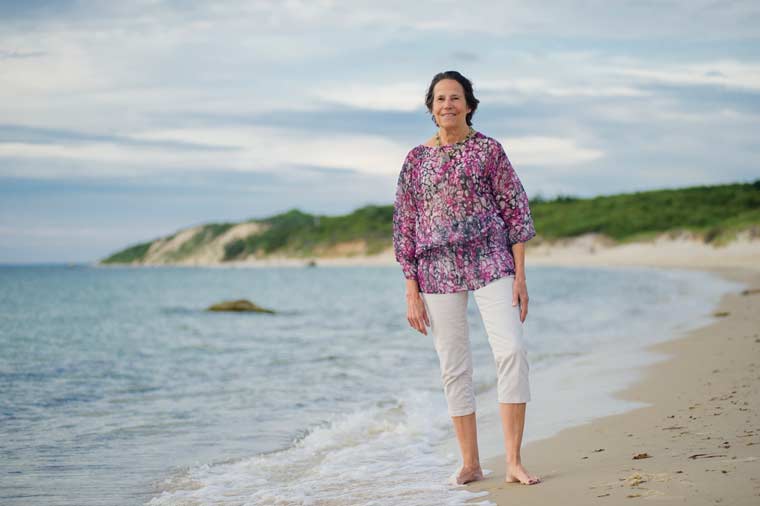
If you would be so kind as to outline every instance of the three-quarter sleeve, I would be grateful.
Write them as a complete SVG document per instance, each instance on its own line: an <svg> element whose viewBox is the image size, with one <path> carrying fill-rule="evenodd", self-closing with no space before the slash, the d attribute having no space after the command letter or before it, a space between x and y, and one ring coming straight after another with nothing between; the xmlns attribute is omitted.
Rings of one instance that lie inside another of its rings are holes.
<svg viewBox="0 0 760 506"><path fill-rule="evenodd" d="M501 144L497 143L497 149L490 165L490 180L492 189L500 214L508 229L508 240L510 245L527 241L536 235L532 217L529 207L528 197Z"/></svg>
<svg viewBox="0 0 760 506"><path fill-rule="evenodd" d="M415 254L415 240L417 213L411 181L411 174L413 166L411 157L407 156L400 173L397 184L393 215L393 239L395 258L401 265L405 278L417 280L417 262Z"/></svg>

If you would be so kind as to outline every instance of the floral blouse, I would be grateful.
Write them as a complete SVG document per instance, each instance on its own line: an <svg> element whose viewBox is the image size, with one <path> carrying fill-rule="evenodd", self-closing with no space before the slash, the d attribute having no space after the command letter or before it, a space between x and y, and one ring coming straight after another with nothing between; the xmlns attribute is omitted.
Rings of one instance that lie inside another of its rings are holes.
<svg viewBox="0 0 760 506"><path fill-rule="evenodd" d="M479 288L498 278L515 273L512 244L529 241L536 234L526 193L502 146L498 141L476 131L464 144L439 147L417 146L407 154L398 179L393 217L393 238L395 257L402 267L405 278L417 280L421 293L448 293ZM444 163L441 158L442 149L451 159Z"/></svg>

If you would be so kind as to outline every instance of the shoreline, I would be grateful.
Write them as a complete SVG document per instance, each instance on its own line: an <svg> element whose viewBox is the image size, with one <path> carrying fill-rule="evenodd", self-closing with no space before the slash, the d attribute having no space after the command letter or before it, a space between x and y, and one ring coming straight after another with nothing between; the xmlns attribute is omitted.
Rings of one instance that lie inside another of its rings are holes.
<svg viewBox="0 0 760 506"><path fill-rule="evenodd" d="M529 471L542 477L543 483L532 486L504 483L504 452L482 460L483 468L492 471L486 479L462 487L471 492L489 492L470 501L490 501L498 506L509 504L613 504L636 498L702 504L751 504L760 500L760 410L760 390L757 386L760 372L760 292L742 295L740 290L724 294L712 313L729 313L716 321L643 348L644 352L666 357L635 369L640 373L630 385L612 392L614 400L639 406L563 429L550 437L526 442L522 450L523 462ZM754 290L760 288L760 270L728 262L730 267L682 265L678 268L705 270ZM532 416L541 416L527 409L526 427ZM638 454L647 454L645 458L633 459ZM500 448L504 444L499 432Z"/></svg>
<svg viewBox="0 0 760 506"><path fill-rule="evenodd" d="M598 266L562 266L558 269L575 269L603 277L606 272L614 275L617 271L636 272L641 276L663 278L663 283L679 284L690 278L688 302L677 318L660 320L658 315L650 312L649 324L638 330L629 328L624 339L617 338L615 346L604 344L582 353L570 353L559 363L548 364L533 362L531 368L531 389L534 393L533 400L528 407L528 418L523 436L523 446L555 436L564 429L588 423L607 416L625 413L648 404L639 400L632 401L618 397L614 394L636 383L647 366L667 359L668 355L654 350L653 345L678 338L717 320L712 314L719 300L724 294L736 291L742 285L702 269L676 269L645 266L622 266L618 267ZM480 455L482 462L504 455L504 449L501 423L495 391L478 394L478 426ZM458 448L453 440L448 449L458 456ZM526 326L529 342L535 330ZM678 304L671 307L677 311Z"/></svg>
<svg viewBox="0 0 760 506"><path fill-rule="evenodd" d="M486 479L457 489L483 493L467 502L500 505L516 504L616 504L638 499L699 504L753 504L760 501L760 425L758 384L760 365L760 293L744 296L736 290L724 295L710 313L729 312L727 316L709 324L673 335L668 340L641 347L642 353L651 355L649 359L608 375L606 389L618 407L615 414L600 416L524 443L522 454L527 470L542 477L541 485L504 484L504 453L499 421L488 426L488 436L479 424L480 440L499 444L490 456L481 451L483 468L492 471ZM645 267L707 271L760 290L760 240L744 237L719 248L688 237L671 237L664 234L651 241L612 245L592 235L550 244L527 245L526 267ZM305 267L309 259L274 258L265 260L209 265L116 265L112 267L213 267L218 268ZM377 255L315 259L318 267L369 266L397 266L391 249ZM539 413L528 408L525 429ZM632 458L645 453L648 458Z"/></svg>
<svg viewBox="0 0 760 506"><path fill-rule="evenodd" d="M599 234L586 234L578 237L534 244L526 243L526 267L537 266L635 266L689 268L709 268L727 266L752 268L760 254L760 239L746 232L738 235L735 240L725 245L715 246L688 234L674 236L666 232L650 240L618 244ZM173 263L127 264L100 264L97 260L74 264L97 268L125 268L186 267L228 268L305 267L312 263L319 267L372 266L397 266L393 249L389 248L377 254L365 255L297 258L280 256L224 262L218 262L207 259L199 259Z"/></svg>

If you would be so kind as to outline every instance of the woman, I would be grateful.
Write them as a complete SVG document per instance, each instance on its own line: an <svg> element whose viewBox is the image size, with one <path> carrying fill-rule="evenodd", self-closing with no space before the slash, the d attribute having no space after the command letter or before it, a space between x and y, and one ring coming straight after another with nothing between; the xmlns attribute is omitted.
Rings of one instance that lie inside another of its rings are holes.
<svg viewBox="0 0 760 506"><path fill-rule="evenodd" d="M530 400L527 353L522 340L522 325L528 313L528 298L524 265L524 242L536 235L526 193L499 142L473 129L471 120L479 102L474 96L471 82L455 70L436 74L430 84L426 97L426 105L438 129L435 137L412 149L407 155L399 176L393 218L393 239L396 260L400 263L406 280L407 318L413 328L426 335L426 326L430 326L439 359L444 392L464 462L456 477L457 483L462 484L483 478L478 452L472 368L466 312L468 293L472 291L485 325L498 373L498 396L506 449L506 481L533 485L541 480L525 471L520 457L526 402Z"/></svg>

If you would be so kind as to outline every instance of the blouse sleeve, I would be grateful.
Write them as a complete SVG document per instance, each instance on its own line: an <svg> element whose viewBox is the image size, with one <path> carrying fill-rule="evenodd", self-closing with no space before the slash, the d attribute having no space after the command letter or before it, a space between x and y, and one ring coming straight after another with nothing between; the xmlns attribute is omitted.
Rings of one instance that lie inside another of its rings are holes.
<svg viewBox="0 0 760 506"><path fill-rule="evenodd" d="M401 266L406 279L417 279L417 261L415 255L415 236L417 212L411 182L412 160L408 155L402 167L398 180L393 215L393 238L395 257Z"/></svg>
<svg viewBox="0 0 760 506"><path fill-rule="evenodd" d="M501 144L498 144L497 152L491 166L490 179L492 189L500 214L508 229L508 240L510 245L527 241L536 235L527 195L522 184L512 166Z"/></svg>

